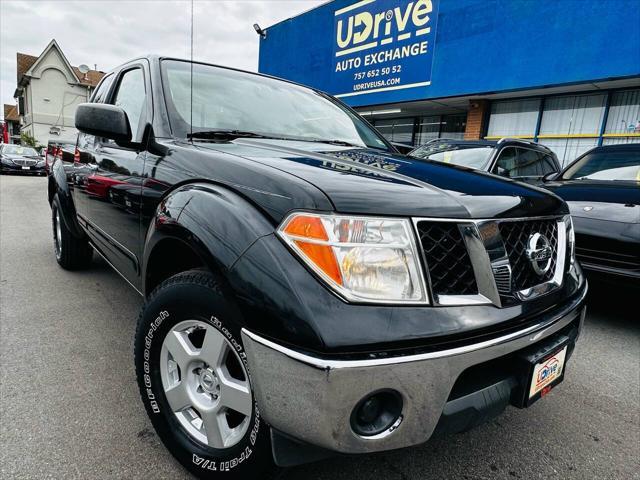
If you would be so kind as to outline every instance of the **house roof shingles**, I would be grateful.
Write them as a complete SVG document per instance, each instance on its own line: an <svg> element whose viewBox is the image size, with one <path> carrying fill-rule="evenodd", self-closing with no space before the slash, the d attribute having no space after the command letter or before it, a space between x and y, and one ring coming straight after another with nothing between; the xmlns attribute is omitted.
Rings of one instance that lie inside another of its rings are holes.
<svg viewBox="0 0 640 480"><path fill-rule="evenodd" d="M17 108L15 105L5 104L4 105L4 120L7 121L14 121L18 122L19 121L19 117Z"/></svg>
<svg viewBox="0 0 640 480"><path fill-rule="evenodd" d="M72 67L76 75L80 80L81 84L93 87L97 86L99 82L105 74L105 72L98 71L94 70L89 70L86 74L82 74L77 67Z"/></svg>
<svg viewBox="0 0 640 480"><path fill-rule="evenodd" d="M37 61L38 57L18 52L16 55L17 57L17 82L19 85L23 77L33 64ZM89 70L86 74L82 74L77 67L72 67L76 75L80 80L81 84L91 87L95 87L106 73L94 70Z"/></svg>
<svg viewBox="0 0 640 480"><path fill-rule="evenodd" d="M17 83L19 84L21 80L24 75L31 67L36 61L38 57L30 55L24 54L19 52L16 54L17 60Z"/></svg>

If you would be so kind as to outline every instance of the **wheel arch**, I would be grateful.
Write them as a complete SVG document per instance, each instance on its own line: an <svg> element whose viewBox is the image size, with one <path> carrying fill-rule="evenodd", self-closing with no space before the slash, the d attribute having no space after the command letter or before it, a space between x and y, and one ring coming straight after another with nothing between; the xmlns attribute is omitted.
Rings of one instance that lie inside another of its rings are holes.
<svg viewBox="0 0 640 480"><path fill-rule="evenodd" d="M147 262L147 267L144 273L144 286L145 296L147 296L159 285L165 280L176 274L189 270L204 268L211 270L215 273L220 273L213 262L209 261L203 257L202 253L181 238L171 237L168 236L159 240L150 253Z"/></svg>
<svg viewBox="0 0 640 480"><path fill-rule="evenodd" d="M274 227L260 210L244 197L220 185L203 182L183 185L168 193L160 203L149 224L144 245L142 274L143 278L143 292L146 297L164 280L178 273L196 268L204 268L221 277L226 279L232 266L244 252L250 246L260 237L273 233Z"/></svg>
<svg viewBox="0 0 640 480"><path fill-rule="evenodd" d="M69 230L75 237L80 238L85 236L84 231L80 225L77 218L75 206L68 181L68 176L62 161L58 160L52 164L50 173L48 177L48 200L51 207L54 198L57 193L61 208L61 215L62 219Z"/></svg>

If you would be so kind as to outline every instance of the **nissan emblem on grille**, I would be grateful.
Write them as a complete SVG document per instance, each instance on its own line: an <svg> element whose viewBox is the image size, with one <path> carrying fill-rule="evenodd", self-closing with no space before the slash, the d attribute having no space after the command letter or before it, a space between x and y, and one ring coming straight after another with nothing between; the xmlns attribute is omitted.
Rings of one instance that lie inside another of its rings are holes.
<svg viewBox="0 0 640 480"><path fill-rule="evenodd" d="M533 269L538 275L542 275L546 274L551 266L552 254L552 248L548 239L543 235L539 233L534 233L529 237L527 245L526 254L530 262Z"/></svg>

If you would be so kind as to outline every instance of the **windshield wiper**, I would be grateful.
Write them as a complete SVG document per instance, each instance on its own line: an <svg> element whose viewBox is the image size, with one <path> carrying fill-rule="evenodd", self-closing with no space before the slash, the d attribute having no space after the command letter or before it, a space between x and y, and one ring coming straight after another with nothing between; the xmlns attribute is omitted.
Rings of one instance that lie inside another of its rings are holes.
<svg viewBox="0 0 640 480"><path fill-rule="evenodd" d="M360 148L364 146L337 139L325 139L302 137L288 137L264 134L248 131L229 129L217 129L211 130L196 131L187 135L187 138L201 139L215 141L223 141L232 140L238 138L253 138L270 139L296 141L319 143Z"/></svg>
<svg viewBox="0 0 640 480"><path fill-rule="evenodd" d="M316 143L324 143L334 145L343 146L347 146L359 148L366 148L362 145L359 145L342 140L336 139L326 139L306 138L302 137L296 140L311 142Z"/></svg>
<svg viewBox="0 0 640 480"><path fill-rule="evenodd" d="M218 129L214 130L196 131L195 132L187 134L187 138L203 139L207 140L218 141L232 140L238 138L252 138L275 139L283 139L282 137L260 134L255 132L238 130L228 129Z"/></svg>

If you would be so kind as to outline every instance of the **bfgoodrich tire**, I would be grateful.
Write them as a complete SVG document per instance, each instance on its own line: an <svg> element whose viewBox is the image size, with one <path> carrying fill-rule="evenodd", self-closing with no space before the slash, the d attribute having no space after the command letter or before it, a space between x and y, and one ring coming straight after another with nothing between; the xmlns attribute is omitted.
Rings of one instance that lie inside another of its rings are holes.
<svg viewBox="0 0 640 480"><path fill-rule="evenodd" d="M59 265L68 270L77 270L87 268L90 264L92 259L93 251L86 238L81 238L75 237L67 227L63 218L61 204L57 193L53 199L51 207L52 209L52 222L54 246L54 254Z"/></svg>
<svg viewBox="0 0 640 480"><path fill-rule="evenodd" d="M220 281L209 272L195 270L175 275L156 288L142 309L138 322L134 348L137 378L143 402L153 425L162 442L180 463L200 479L252 479L271 478L274 471L268 428L262 419L255 402L240 334L240 314L229 295L225 293Z"/></svg>

